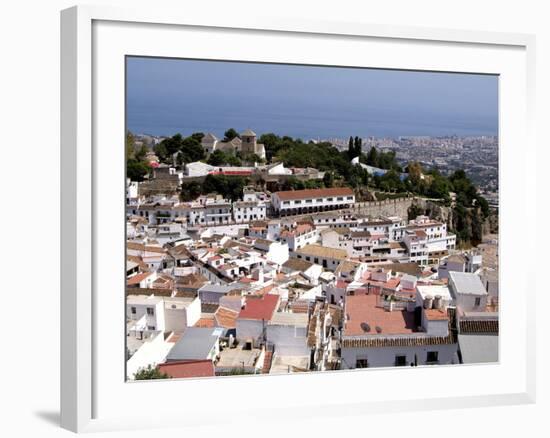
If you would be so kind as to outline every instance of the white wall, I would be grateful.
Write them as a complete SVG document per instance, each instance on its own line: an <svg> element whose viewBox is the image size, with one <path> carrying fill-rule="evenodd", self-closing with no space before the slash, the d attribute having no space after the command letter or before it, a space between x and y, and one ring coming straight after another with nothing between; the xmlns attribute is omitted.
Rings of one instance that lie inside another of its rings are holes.
<svg viewBox="0 0 550 438"><path fill-rule="evenodd" d="M251 339L255 342L258 338L262 337L263 329L268 323L260 320L254 320L242 319L238 318L236 322L236 336L238 340L242 342Z"/></svg>
<svg viewBox="0 0 550 438"><path fill-rule="evenodd" d="M376 348L342 348L342 369L355 368L357 358L367 359L370 367L385 367L394 366L396 355L406 355L408 364L414 363L416 353L418 365L425 365L428 351L438 351L439 364L447 364L458 363L456 354L457 350L457 343L450 345L440 345L416 347L398 347Z"/></svg>
<svg viewBox="0 0 550 438"><path fill-rule="evenodd" d="M267 341L275 344L275 350L278 355L301 356L307 356L311 353L307 345L307 327L298 327L291 325L276 325L268 324L266 331Z"/></svg>

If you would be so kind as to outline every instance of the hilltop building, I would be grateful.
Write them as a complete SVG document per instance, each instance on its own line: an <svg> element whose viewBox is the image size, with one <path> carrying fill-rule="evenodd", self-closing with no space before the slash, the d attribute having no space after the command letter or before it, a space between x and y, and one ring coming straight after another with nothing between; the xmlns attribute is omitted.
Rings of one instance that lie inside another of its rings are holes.
<svg viewBox="0 0 550 438"><path fill-rule="evenodd" d="M216 150L220 150L226 152L240 152L245 155L250 154L256 154L262 159L266 159L265 149L264 145L257 142L257 135L251 129L247 129L238 136L229 141L220 141L213 133L208 133L202 138L201 143L206 152L210 154Z"/></svg>

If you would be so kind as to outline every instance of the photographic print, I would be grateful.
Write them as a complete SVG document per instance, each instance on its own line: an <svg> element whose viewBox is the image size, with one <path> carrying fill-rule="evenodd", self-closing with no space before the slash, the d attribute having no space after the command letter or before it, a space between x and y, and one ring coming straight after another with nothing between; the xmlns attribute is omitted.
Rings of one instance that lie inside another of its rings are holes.
<svg viewBox="0 0 550 438"><path fill-rule="evenodd" d="M499 317L498 242L499 208L498 75L144 57L126 57L126 316L126 380L214 377L340 371L363 368L437 366L498 362Z"/></svg>

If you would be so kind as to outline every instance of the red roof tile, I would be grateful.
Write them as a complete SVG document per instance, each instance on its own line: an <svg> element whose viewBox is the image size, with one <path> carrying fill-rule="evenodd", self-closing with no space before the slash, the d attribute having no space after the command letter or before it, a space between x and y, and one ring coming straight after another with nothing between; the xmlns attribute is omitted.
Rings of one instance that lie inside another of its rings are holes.
<svg viewBox="0 0 550 438"><path fill-rule="evenodd" d="M361 324L367 323L370 327L369 335L377 335L376 326L382 328L381 335L394 334L408 334L413 333L417 330L414 321L414 313L401 310L388 311L380 307L377 307L378 296L372 294L368 295L362 295L346 296L346 302L345 313L350 317L345 323L344 336L358 336L366 334Z"/></svg>
<svg viewBox="0 0 550 438"><path fill-rule="evenodd" d="M173 378L182 378L205 377L211 377L215 375L214 370L214 366L211 360L202 360L198 361L178 361L166 363L158 365L159 371L168 375Z"/></svg>
<svg viewBox="0 0 550 438"><path fill-rule="evenodd" d="M248 297L246 300L244 309L240 310L239 317L240 319L263 320L271 320L272 317L277 308L280 299L279 295L267 294L260 298L252 298Z"/></svg>
<svg viewBox="0 0 550 438"><path fill-rule="evenodd" d="M144 280L152 274L151 272L145 272L143 273L139 273L127 279L127 286L139 284L140 282Z"/></svg>

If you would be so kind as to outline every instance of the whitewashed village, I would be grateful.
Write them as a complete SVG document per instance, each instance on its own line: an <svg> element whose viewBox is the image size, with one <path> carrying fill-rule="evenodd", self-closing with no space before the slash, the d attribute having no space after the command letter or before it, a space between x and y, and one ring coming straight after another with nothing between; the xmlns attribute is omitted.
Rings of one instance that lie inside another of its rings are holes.
<svg viewBox="0 0 550 438"><path fill-rule="evenodd" d="M127 376L128 380L154 378L196 378L220 376L299 373L378 367L407 367L498 362L498 234L481 230L476 240L460 227L464 225L452 215L464 198L446 186L442 201L434 190L442 177L410 164L395 171L371 151L362 151L360 140L350 138L348 151L326 148L339 157L347 154L346 166L360 176L338 174L312 166L291 166L292 160L265 140L249 129L223 140L207 132L177 146L175 152L166 147L170 139L158 139L148 144L133 137L130 152L147 169L137 176L128 173L126 188L126 328ZM224 183L239 180L230 194L204 190L217 182ZM197 161L187 151L190 146L201 152ZM317 148L323 146L311 140L302 147ZM424 185L433 191L415 192L415 187ZM457 188L460 175L448 178Z"/></svg>

